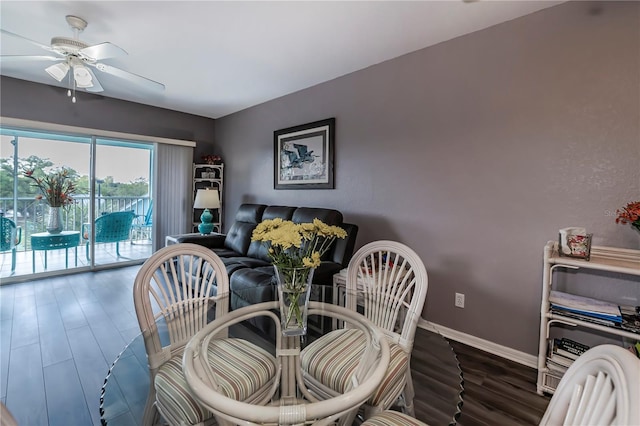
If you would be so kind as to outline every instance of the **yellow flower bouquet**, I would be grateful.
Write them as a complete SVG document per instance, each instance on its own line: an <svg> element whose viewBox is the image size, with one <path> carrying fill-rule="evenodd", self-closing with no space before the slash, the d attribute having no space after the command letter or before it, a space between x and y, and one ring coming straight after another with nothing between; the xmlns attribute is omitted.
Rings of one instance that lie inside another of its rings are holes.
<svg viewBox="0 0 640 426"><path fill-rule="evenodd" d="M321 264L321 257L329 249L336 238L344 238L348 235L345 230L337 226L328 225L318 219L314 219L312 223L295 223L291 221L276 218L261 222L252 233L252 241L259 241L266 245L277 275L283 334L289 335L306 334L306 309L310 292L310 288L314 270Z"/></svg>

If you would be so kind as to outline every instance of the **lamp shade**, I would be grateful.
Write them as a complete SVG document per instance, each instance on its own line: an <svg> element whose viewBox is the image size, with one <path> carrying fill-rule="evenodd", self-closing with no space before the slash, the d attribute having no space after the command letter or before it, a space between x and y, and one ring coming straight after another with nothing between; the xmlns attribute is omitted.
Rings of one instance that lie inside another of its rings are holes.
<svg viewBox="0 0 640 426"><path fill-rule="evenodd" d="M196 195L194 203L194 208L205 209L215 209L220 208L220 203L219 194L217 189L198 189Z"/></svg>
<svg viewBox="0 0 640 426"><path fill-rule="evenodd" d="M58 81L61 82L62 80L67 74L70 68L68 64L64 62L62 62L53 65L45 69L46 72Z"/></svg>

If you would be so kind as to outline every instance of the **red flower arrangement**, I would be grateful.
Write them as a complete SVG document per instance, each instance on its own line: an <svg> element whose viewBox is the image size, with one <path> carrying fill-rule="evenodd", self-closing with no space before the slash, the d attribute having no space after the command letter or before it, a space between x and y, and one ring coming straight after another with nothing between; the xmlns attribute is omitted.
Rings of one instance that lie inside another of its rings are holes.
<svg viewBox="0 0 640 426"><path fill-rule="evenodd" d="M26 170L23 175L36 183L32 185L36 187L42 192L34 198L38 200L45 198L50 207L63 207L72 204L74 201L71 196L76 193L76 188L71 178L69 169L63 169L41 177L34 176L34 170Z"/></svg>
<svg viewBox="0 0 640 426"><path fill-rule="evenodd" d="M629 223L640 232L640 201L628 203L622 210L617 209L616 223L620 223L625 224Z"/></svg>
<svg viewBox="0 0 640 426"><path fill-rule="evenodd" d="M222 161L221 157L218 155L203 155L201 158L204 162L211 165L218 164Z"/></svg>

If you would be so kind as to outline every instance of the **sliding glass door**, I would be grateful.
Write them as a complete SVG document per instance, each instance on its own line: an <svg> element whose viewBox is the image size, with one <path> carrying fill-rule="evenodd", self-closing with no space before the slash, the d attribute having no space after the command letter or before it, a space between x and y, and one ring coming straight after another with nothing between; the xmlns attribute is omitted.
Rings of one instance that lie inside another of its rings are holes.
<svg viewBox="0 0 640 426"><path fill-rule="evenodd" d="M151 176L152 172L153 144L101 139L89 136L67 135L0 128L0 212L2 228L1 265L0 278L43 273L124 262L140 261L151 254L152 216ZM60 220L57 229L53 220L57 214Z"/></svg>

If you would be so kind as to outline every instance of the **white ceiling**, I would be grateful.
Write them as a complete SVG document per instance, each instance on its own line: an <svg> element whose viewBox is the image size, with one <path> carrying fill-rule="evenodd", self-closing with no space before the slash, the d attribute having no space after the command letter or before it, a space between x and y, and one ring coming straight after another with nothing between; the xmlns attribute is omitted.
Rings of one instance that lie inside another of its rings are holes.
<svg viewBox="0 0 640 426"><path fill-rule="evenodd" d="M122 58L107 59L102 62L163 83L166 87L165 91L153 92L99 71L94 71L105 90L101 95L170 109L212 118L217 118L399 56L432 45L555 5L562 1L336 1L254 1L4 1L0 2L0 28L47 45L53 36L74 36L65 19L65 15L76 15L88 21L88 27L79 35L82 41L92 44L108 41L126 50L129 55ZM1 75L66 88L66 79L60 84L43 71L52 61L21 63L0 62ZM0 52L4 55L48 55L46 51L23 40L2 34Z"/></svg>

